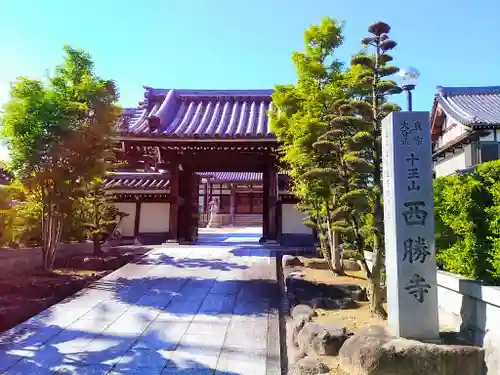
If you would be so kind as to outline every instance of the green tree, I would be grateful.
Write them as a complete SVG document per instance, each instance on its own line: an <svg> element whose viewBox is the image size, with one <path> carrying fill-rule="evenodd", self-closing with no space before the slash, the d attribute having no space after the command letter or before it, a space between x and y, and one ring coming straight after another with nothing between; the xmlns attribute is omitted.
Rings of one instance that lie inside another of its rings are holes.
<svg viewBox="0 0 500 375"><path fill-rule="evenodd" d="M11 99L5 108L2 132L10 153L10 167L15 176L42 203L42 230L41 241L44 269L48 271L52 270L57 245L61 237L64 217L72 204L84 188L93 178L104 174L105 160L110 157L110 137L120 110L116 105L118 94L114 82L100 78L94 72L94 66L89 54L65 45L64 49L66 56L63 64L56 67L55 73L44 82L23 77L12 84L10 93Z"/></svg>
<svg viewBox="0 0 500 375"><path fill-rule="evenodd" d="M85 203L87 220L85 227L88 229L90 238L93 242L94 246L94 255L98 255L102 254L102 245L108 240L123 217L127 216L127 214L119 210L113 202L111 196L104 191L104 180L100 177L96 177L91 183L87 189L86 197L83 199Z"/></svg>
<svg viewBox="0 0 500 375"><path fill-rule="evenodd" d="M337 194L334 187L339 177L337 169L330 167L335 157L319 140L329 129L330 114L335 102L344 97L342 65L334 56L334 52L342 43L342 23L327 17L318 25L311 26L304 34L305 52L295 52L292 57L298 76L296 85L277 86L273 95L275 110L270 113L272 127L282 145L282 159L289 168L289 173L294 185L294 192L302 201L300 207L313 219L309 222L317 228L320 237L321 249L331 268L337 274L343 274L342 263L333 225Z"/></svg>
<svg viewBox="0 0 500 375"><path fill-rule="evenodd" d="M377 22L368 28L370 35L362 39L362 44L367 50L353 57L351 63L353 65L360 65L366 69L358 76L360 92L360 100L353 104L364 119L372 124L370 137L372 141L371 154L371 162L373 166L372 182L373 182L372 194L373 265L371 279L371 291L372 297L370 303L371 311L384 318L387 316L382 304L381 283L381 277L383 268L384 250L384 229L382 187L382 162L381 139L381 122L389 113L399 109L396 105L389 103L386 98L392 94L401 93L400 89L395 82L386 78L398 72L398 68L387 64L394 59L387 53L396 46L396 42L389 38L390 26L383 22Z"/></svg>
<svg viewBox="0 0 500 375"><path fill-rule="evenodd" d="M334 210L331 214L332 220L330 224L332 232L344 235L344 243L349 243L350 247L357 251L367 277L371 279L371 272L366 263L364 256L365 242L362 231L363 221L370 206L370 185L373 168L369 154L371 143L370 128L371 124L359 116L351 100L344 99L336 102L331 109L328 121L328 130L314 145L321 150L322 159L327 161L332 174L335 178L330 186L333 199Z"/></svg>

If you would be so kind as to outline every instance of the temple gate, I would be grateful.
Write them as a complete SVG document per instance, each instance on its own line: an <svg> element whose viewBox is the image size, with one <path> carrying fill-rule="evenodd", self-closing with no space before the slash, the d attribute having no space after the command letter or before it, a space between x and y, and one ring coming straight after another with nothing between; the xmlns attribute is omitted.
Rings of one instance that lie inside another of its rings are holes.
<svg viewBox="0 0 500 375"><path fill-rule="evenodd" d="M168 175L169 183L168 201L169 205L169 222L168 241L191 242L197 239L199 213L198 191L200 178L198 172L257 172L262 174L263 196L263 241L276 242L280 220L278 209L278 160L276 154L278 147L276 138L271 131L267 111L272 108L271 95L273 90L184 90L156 89L145 87L145 100L140 102L138 108L126 109L121 116L121 133L115 138L117 154L127 163L127 172L153 172Z"/></svg>

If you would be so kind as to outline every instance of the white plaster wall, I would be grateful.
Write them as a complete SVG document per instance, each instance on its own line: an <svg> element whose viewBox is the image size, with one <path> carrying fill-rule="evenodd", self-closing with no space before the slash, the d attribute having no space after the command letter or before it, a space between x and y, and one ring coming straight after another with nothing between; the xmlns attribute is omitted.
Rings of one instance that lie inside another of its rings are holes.
<svg viewBox="0 0 500 375"><path fill-rule="evenodd" d="M436 177L439 177L449 175L455 173L457 170L466 168L468 167L467 162L466 151L460 151L462 152L452 155L448 156L444 159L436 160L435 167ZM470 152L471 148L467 148L467 151Z"/></svg>
<svg viewBox="0 0 500 375"><path fill-rule="evenodd" d="M298 210L295 204L282 204L282 234L312 234L312 229L304 225L303 220L306 216Z"/></svg>
<svg viewBox="0 0 500 375"><path fill-rule="evenodd" d="M436 142L436 148L440 148L441 146L445 145L455 139L467 132L464 126L454 119L447 115L445 121L443 128L443 132Z"/></svg>
<svg viewBox="0 0 500 375"><path fill-rule="evenodd" d="M121 211L130 214L123 218L119 225L119 229L122 236L128 236L126 237L134 236L134 230L136 210L136 203L126 202L119 202L115 203L116 208Z"/></svg>
<svg viewBox="0 0 500 375"><path fill-rule="evenodd" d="M139 233L163 233L169 231L170 203L141 203L141 211L139 227Z"/></svg>

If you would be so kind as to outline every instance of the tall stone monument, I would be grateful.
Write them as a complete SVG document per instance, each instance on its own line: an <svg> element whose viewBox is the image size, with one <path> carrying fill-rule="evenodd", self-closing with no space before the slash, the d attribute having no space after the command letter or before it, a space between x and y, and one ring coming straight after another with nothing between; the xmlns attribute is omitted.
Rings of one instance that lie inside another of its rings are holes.
<svg viewBox="0 0 500 375"><path fill-rule="evenodd" d="M394 335L405 338L433 342L439 340L438 306L437 297L437 268L435 256L432 155L429 116L429 112L394 112L385 118L382 123L383 187L385 239L388 312L388 320L389 328Z"/></svg>

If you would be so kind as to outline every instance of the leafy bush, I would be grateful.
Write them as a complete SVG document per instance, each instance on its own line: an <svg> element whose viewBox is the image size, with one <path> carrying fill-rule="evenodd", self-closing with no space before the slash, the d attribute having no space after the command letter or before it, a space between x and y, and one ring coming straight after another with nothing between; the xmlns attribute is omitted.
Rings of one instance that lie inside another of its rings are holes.
<svg viewBox="0 0 500 375"><path fill-rule="evenodd" d="M362 256L358 251L354 250L345 250L342 252L342 256L344 259L348 259L356 261L361 259Z"/></svg>
<svg viewBox="0 0 500 375"><path fill-rule="evenodd" d="M9 247L13 248L22 247L36 247L41 245L41 231L42 203L33 195L28 194L18 182L14 182L10 185L4 186L0 188L0 247ZM64 212L61 242L65 243L82 242L91 238L91 229L88 224L92 219L94 215L93 206L89 203L86 197L71 199ZM103 219L116 218L115 212L119 211L111 204L105 211L101 208Z"/></svg>
<svg viewBox="0 0 500 375"><path fill-rule="evenodd" d="M434 190L436 225L436 255L438 262L445 270L489 283L500 284L500 161L494 161L479 165L473 173L462 176L448 176L435 179Z"/></svg>
<svg viewBox="0 0 500 375"><path fill-rule="evenodd" d="M66 243L79 242L83 242L89 238L89 234L87 229L85 225L87 218L87 210L88 208L83 200L84 199L74 199L68 207L67 211L64 216L63 223L62 233L61 238L61 242Z"/></svg>
<svg viewBox="0 0 500 375"><path fill-rule="evenodd" d="M40 245L41 231L41 203L34 197L26 194L22 187L16 183L0 188L0 217L2 229L0 239L0 246L17 247L28 247Z"/></svg>

